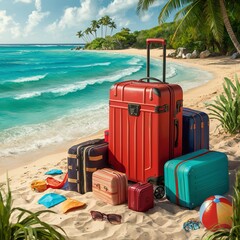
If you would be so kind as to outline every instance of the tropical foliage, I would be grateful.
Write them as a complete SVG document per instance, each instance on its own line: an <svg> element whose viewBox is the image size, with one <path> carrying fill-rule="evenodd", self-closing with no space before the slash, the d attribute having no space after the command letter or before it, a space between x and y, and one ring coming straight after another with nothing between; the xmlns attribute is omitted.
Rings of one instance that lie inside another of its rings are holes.
<svg viewBox="0 0 240 240"><path fill-rule="evenodd" d="M88 43L97 38L97 32L100 27L101 29L101 38L103 38L103 32L105 32L104 38L105 36L106 38L108 29L110 29L112 34L114 28L115 30L117 26L115 22L110 17L106 15L98 20L92 20L90 26L84 30L77 32L77 37L82 38L84 42Z"/></svg>
<svg viewBox="0 0 240 240"><path fill-rule="evenodd" d="M240 238L240 172L239 170L236 174L236 180L234 189L233 202L233 209L232 224L232 228L230 229L220 229L213 233L209 231L205 234L204 233L203 239L210 240L220 239L231 240L239 240Z"/></svg>
<svg viewBox="0 0 240 240"><path fill-rule="evenodd" d="M129 28L122 28L120 32L117 33L112 36L107 36L104 38L98 38L94 39L91 43L87 43L85 46L86 49L92 49L90 50L97 49L95 50L105 49L109 50L116 49L122 49L132 47L133 45L136 41L137 32L131 33Z"/></svg>
<svg viewBox="0 0 240 240"><path fill-rule="evenodd" d="M168 0L162 9L159 15L159 23L163 23L169 17L172 12L176 12L174 20L177 24L172 40L174 40L178 33L185 35L186 30L193 29L198 33L200 33L206 41L216 46L221 53L224 48L224 43L225 29L234 46L240 54L240 45L233 30L230 19L239 22L239 13L235 10L238 9L239 11L239 1L237 0L193 0ZM140 13L147 10L150 6L158 0L139 0L137 8L137 12Z"/></svg>
<svg viewBox="0 0 240 240"><path fill-rule="evenodd" d="M10 190L9 183L7 185L7 194L4 190L3 186L1 186L0 193L0 239L5 240L22 240L29 239L48 240L46 239L53 240L63 240L65 239L64 235L57 231L56 228L58 228L64 233L63 229L57 226L53 227L46 223L40 220L39 216L45 213L53 212L48 210L40 211L34 213L28 210L19 207L13 208L12 205L12 195ZM11 218L16 215L16 221L12 223Z"/></svg>
<svg viewBox="0 0 240 240"><path fill-rule="evenodd" d="M232 134L240 133L240 85L237 75L235 78L235 85L229 78L225 78L225 83L223 84L224 92L217 97L213 104L208 104L208 108L210 111L210 115L213 119L217 119L224 130Z"/></svg>
<svg viewBox="0 0 240 240"><path fill-rule="evenodd" d="M105 16L98 20L92 20L90 27L77 33L77 36L87 43L86 48L89 49L120 49L129 47L144 48L146 47L146 38L163 38L167 39L167 47L176 49L179 47L184 47L191 51L195 50L202 51L206 49L223 54L231 54L237 48L238 44L237 39L233 41L234 37L232 35L240 36L240 5L238 0L225 0L222 5L222 0L188 0L169 0L165 5L160 13L159 18L160 25L151 29L132 32L127 28L122 28L120 32L118 32L113 35L113 30L117 28L116 24L109 16ZM138 11L140 15L142 11L147 10L156 0L139 0L138 5ZM163 23L172 12L177 12L175 16L174 22L168 23ZM225 19L228 19L228 24L225 24ZM231 31L231 36L228 32Z"/></svg>

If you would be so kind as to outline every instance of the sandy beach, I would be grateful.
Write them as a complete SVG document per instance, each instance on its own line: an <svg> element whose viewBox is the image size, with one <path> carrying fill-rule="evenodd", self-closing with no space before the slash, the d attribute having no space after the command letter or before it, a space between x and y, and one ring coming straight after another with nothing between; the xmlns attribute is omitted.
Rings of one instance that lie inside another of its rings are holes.
<svg viewBox="0 0 240 240"><path fill-rule="evenodd" d="M79 143L88 139L103 138L103 129L99 129L99 133L89 137L76 139L75 143L68 143L63 147L55 149L50 149L43 153L26 165L23 158L19 167L13 166L9 169L6 164L0 167L0 185L6 182L6 170L10 179L10 186L13 194L14 206L22 207L32 211L47 209L43 206L36 203L45 193L54 192L80 201L86 203L86 207L62 214L60 204L52 208L57 214L45 214L42 218L43 221L61 226L66 232L70 240L87 239L169 239L185 240L188 239L200 239L206 230L203 226L198 230L187 232L183 229L183 223L192 218L199 219L199 207L193 210L189 210L171 203L167 199L155 200L155 207L145 213L141 213L129 210L127 204L122 204L114 207L99 200L93 198L92 192L82 195L76 192L65 191L60 189L49 189L42 193L38 193L31 190L30 185L33 180L46 178L45 171L52 169L61 169L65 174L67 171L67 150L73 144ZM228 57L212 57L204 59L177 59L167 58L167 62L174 62L189 67L195 67L213 74L213 79L205 84L193 89L184 92L184 106L207 112L206 103L212 102L218 94L222 92L223 77L233 78L236 73L240 78L240 59L232 60ZM233 192L233 187L235 179L235 174L240 165L240 135L231 136L216 128L219 123L214 120L210 120L210 149L227 153L229 160L230 191L225 196L230 199ZM119 225L113 225L106 221L93 221L90 214L90 210L95 210L105 213L114 213L122 215L122 223ZM115 53L139 55L146 56L146 50L129 49L125 50L111 51ZM151 50L151 57L156 58L161 58L162 51L158 49ZM60 180L64 178L64 174L55 177Z"/></svg>

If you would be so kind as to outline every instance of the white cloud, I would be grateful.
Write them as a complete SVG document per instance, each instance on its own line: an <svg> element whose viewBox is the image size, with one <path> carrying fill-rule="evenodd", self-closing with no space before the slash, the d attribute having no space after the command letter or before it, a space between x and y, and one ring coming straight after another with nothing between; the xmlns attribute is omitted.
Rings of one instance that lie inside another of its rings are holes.
<svg viewBox="0 0 240 240"><path fill-rule="evenodd" d="M16 0L13 2L17 3L18 2L27 3L27 4L32 2L32 0Z"/></svg>
<svg viewBox="0 0 240 240"><path fill-rule="evenodd" d="M166 1L164 0L157 0L159 1L155 1L151 6L150 4L150 8L158 7L159 6L163 4L166 4Z"/></svg>
<svg viewBox="0 0 240 240"><path fill-rule="evenodd" d="M67 8L64 13L64 14L58 23L59 28L64 29L68 27L71 27L76 25L78 21L78 18L77 20L79 13L77 12L81 11L76 7L72 7L74 8ZM85 18L84 16L81 17Z"/></svg>
<svg viewBox="0 0 240 240"><path fill-rule="evenodd" d="M26 36L30 33L31 33L34 28L40 23L45 16L49 15L49 12L41 12L41 0L35 0L35 6L36 10L32 11L28 18L25 29L24 30L24 35Z"/></svg>
<svg viewBox="0 0 240 240"><path fill-rule="evenodd" d="M152 18L153 14L154 13L145 13L141 15L140 18L142 22L146 22L150 20Z"/></svg>
<svg viewBox="0 0 240 240"><path fill-rule="evenodd" d="M13 26L10 28L11 36L14 38L19 38L17 37L21 36L21 31L19 25L20 24L15 24L15 26Z"/></svg>
<svg viewBox="0 0 240 240"><path fill-rule="evenodd" d="M99 15L102 16L107 15L120 14L124 14L123 10L124 11L128 11L126 10L133 9L135 12L137 6L138 0L114 0L114 1L110 3L107 7L102 8L99 12Z"/></svg>
<svg viewBox="0 0 240 240"><path fill-rule="evenodd" d="M46 32L52 32L58 29L63 30L67 28L75 27L80 26L87 26L92 19L96 18L97 13L98 11L98 7L97 7L99 3L98 0L83 0L81 3L80 7L74 7L66 8L62 17L58 20L47 26L46 30L48 31Z"/></svg>
<svg viewBox="0 0 240 240"><path fill-rule="evenodd" d="M48 12L42 12L36 11L32 11L32 12L28 17L27 24L25 28L25 34L27 35L41 22L43 18L49 14Z"/></svg>
<svg viewBox="0 0 240 240"><path fill-rule="evenodd" d="M35 6L37 11L41 11L41 0L35 0Z"/></svg>
<svg viewBox="0 0 240 240"><path fill-rule="evenodd" d="M11 36L14 38L18 37L20 35L20 31L19 24L14 21L12 17L7 15L6 10L0 10L0 31L1 35L9 33L9 32L13 34Z"/></svg>
<svg viewBox="0 0 240 240"><path fill-rule="evenodd" d="M5 31L9 24L12 20L12 19L11 17L6 15L6 11L5 10L1 10L3 11L0 11L0 33L3 33Z"/></svg>

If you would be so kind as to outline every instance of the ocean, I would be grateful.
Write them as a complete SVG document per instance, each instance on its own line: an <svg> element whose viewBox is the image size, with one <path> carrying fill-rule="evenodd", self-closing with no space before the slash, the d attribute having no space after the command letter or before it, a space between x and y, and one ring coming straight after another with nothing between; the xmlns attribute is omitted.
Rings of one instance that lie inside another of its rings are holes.
<svg viewBox="0 0 240 240"><path fill-rule="evenodd" d="M146 57L116 54L111 53L80 50L73 50L74 45L0 45L0 159L0 163L12 158L44 149L67 143L82 137L88 136L108 127L108 99L110 87L117 82L132 79L139 79L146 76ZM180 84L184 91L202 84L212 78L211 74L194 68L187 68L178 64L167 62L167 73L166 78L167 82ZM162 79L162 62L158 60L151 60L151 76Z"/></svg>

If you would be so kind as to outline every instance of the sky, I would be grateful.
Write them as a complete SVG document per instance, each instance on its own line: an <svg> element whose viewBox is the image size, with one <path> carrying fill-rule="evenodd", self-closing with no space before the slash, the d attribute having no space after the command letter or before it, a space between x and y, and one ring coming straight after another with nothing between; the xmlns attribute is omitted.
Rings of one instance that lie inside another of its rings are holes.
<svg viewBox="0 0 240 240"><path fill-rule="evenodd" d="M136 11L138 0L0 0L0 44L21 43L83 43L84 41L76 36L77 31L83 31L90 26L92 20L97 20L106 15L110 16L117 25L117 29L113 31L113 34L119 31L124 27L129 28L131 31L147 29L154 27L158 25L158 15L166 0L158 0L143 14L137 15ZM99 37L101 31L99 29Z"/></svg>

